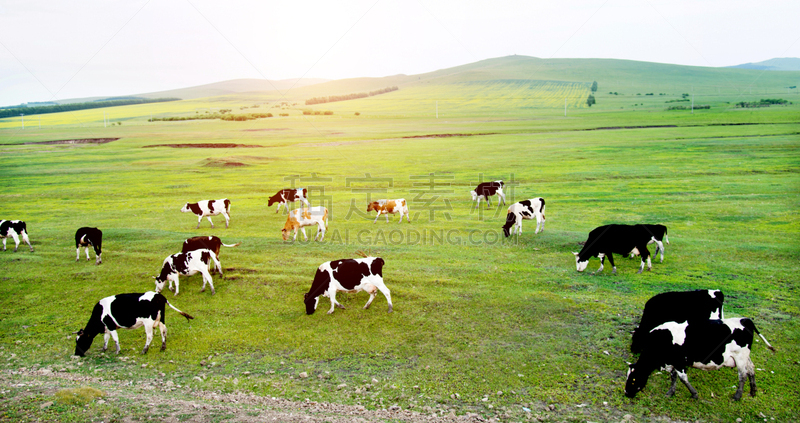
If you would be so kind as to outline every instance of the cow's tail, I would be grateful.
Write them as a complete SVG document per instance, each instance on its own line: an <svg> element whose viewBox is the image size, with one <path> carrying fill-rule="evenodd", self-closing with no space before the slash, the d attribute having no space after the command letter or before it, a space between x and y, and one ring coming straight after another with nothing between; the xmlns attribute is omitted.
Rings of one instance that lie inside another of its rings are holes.
<svg viewBox="0 0 800 423"><path fill-rule="evenodd" d="M174 306L167 300L167 304L174 310L181 314L182 315L187 318L187 321L191 320L189 319L194 319L194 317L180 310Z"/></svg>
<svg viewBox="0 0 800 423"><path fill-rule="evenodd" d="M236 247L240 245L242 243L240 242L233 244L226 244L222 243L223 246L228 247Z"/></svg>
<svg viewBox="0 0 800 423"><path fill-rule="evenodd" d="M541 203L540 213L542 217L543 220L546 220L545 215L545 199L540 197Z"/></svg>
<svg viewBox="0 0 800 423"><path fill-rule="evenodd" d="M665 228L664 235L664 242L666 242L666 244L669 244L668 235L667 237L668 229L665 225L664 227Z"/></svg>
<svg viewBox="0 0 800 423"><path fill-rule="evenodd" d="M224 201L225 209L226 213L230 214L230 204L231 204L230 200L226 198Z"/></svg>
<svg viewBox="0 0 800 423"><path fill-rule="evenodd" d="M510 229L516 222L516 214L513 212L509 211L507 215L506 223L502 227L505 235L507 238L510 234Z"/></svg>
<svg viewBox="0 0 800 423"><path fill-rule="evenodd" d="M324 210L323 220L325 224L325 228L327 231L328 227L328 211L326 207Z"/></svg>
<svg viewBox="0 0 800 423"><path fill-rule="evenodd" d="M214 252L210 250L208 250L217 270L218 271L221 276L223 273L220 262Z"/></svg>
<svg viewBox="0 0 800 423"><path fill-rule="evenodd" d="M768 349L774 352L775 349L758 330L752 320L748 318L743 318L741 324L747 329L758 334L765 343Z"/></svg>

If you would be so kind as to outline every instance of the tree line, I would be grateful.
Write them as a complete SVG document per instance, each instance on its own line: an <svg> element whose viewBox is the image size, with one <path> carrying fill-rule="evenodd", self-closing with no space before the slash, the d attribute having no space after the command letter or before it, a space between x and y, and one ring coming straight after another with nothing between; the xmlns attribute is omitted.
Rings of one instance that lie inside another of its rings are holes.
<svg viewBox="0 0 800 423"><path fill-rule="evenodd" d="M338 95L323 97L314 97L305 101L305 105L310 105L326 103L364 98L399 90L398 86L394 86L378 90L364 93L355 93L344 95Z"/></svg>
<svg viewBox="0 0 800 423"><path fill-rule="evenodd" d="M153 103L175 101L182 100L179 98L159 98L151 99L140 98L136 99L130 99L76 103L62 104L50 106L22 107L0 110L0 118L19 116L21 114L30 115L56 113L88 109L103 108L113 107L137 104Z"/></svg>

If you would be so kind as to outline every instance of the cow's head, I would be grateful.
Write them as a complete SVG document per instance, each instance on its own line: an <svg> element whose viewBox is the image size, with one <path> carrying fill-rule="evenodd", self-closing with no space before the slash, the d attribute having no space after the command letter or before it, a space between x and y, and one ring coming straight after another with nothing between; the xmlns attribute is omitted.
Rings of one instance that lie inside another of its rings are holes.
<svg viewBox="0 0 800 423"><path fill-rule="evenodd" d="M578 272L582 272L587 268L588 264L588 259L583 261L580 260L580 254L576 252L572 252L575 256L576 263L576 267Z"/></svg>
<svg viewBox="0 0 800 423"><path fill-rule="evenodd" d="M639 363L629 364L625 388L625 395L630 398L634 398L639 391L643 390L647 383L650 374L641 370L637 371L636 365Z"/></svg>
<svg viewBox="0 0 800 423"><path fill-rule="evenodd" d="M289 229L283 228L281 231L282 238L285 242L286 241L290 238L291 233Z"/></svg>
<svg viewBox="0 0 800 423"><path fill-rule="evenodd" d="M82 328L79 331L72 333L77 335L76 338L76 347L74 355L78 356L83 357L90 347L93 341L93 337L89 337Z"/></svg>
<svg viewBox="0 0 800 423"><path fill-rule="evenodd" d="M278 194L271 196L268 201L268 207L271 206L276 203L281 202L282 202L283 199L281 197L279 192Z"/></svg>
<svg viewBox="0 0 800 423"><path fill-rule="evenodd" d="M155 281L155 291L156 293L160 293L163 289L165 285L166 281L166 279L161 279L161 278L157 276L152 276Z"/></svg>
<svg viewBox="0 0 800 423"><path fill-rule="evenodd" d="M305 293L304 296L304 301L307 315L311 315L314 314L318 300L318 297L311 297L310 298L309 293Z"/></svg>
<svg viewBox="0 0 800 423"><path fill-rule="evenodd" d="M185 204L181 209L180 211L183 212L190 212L191 210L189 206L189 203L185 203Z"/></svg>
<svg viewBox="0 0 800 423"><path fill-rule="evenodd" d="M478 197L477 191L474 190L470 192L472 197L472 201L476 201Z"/></svg>
<svg viewBox="0 0 800 423"><path fill-rule="evenodd" d="M380 210L379 209L379 206L377 202L369 202L367 208L367 212L376 211Z"/></svg>

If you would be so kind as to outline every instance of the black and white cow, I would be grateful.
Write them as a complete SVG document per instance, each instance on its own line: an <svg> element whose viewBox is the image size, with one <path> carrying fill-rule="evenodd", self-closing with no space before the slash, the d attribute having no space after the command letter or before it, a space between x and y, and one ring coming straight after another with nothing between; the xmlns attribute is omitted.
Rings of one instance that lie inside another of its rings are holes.
<svg viewBox="0 0 800 423"><path fill-rule="evenodd" d="M366 291L370 294L370 298L363 308L369 308L378 290L386 297L388 304L388 312L391 313L393 309L390 292L383 282L382 271L384 260L379 257L368 257L353 259L344 259L326 262L320 265L316 273L310 290L304 296L304 301L306 308L306 312L309 316L314 313L320 296L330 297L331 307L327 314L333 314L335 307L346 308L337 302L335 296L337 291L352 292Z"/></svg>
<svg viewBox="0 0 800 423"><path fill-rule="evenodd" d="M661 369L671 373L671 385L666 396L673 396L679 378L690 392L693 398L697 398L697 391L690 385L686 372L687 368L691 367L707 370L714 370L724 367L734 367L738 368L739 382L738 388L733 398L738 401L742 395L745 379L749 379L751 396L756 396L755 369L750 357L754 331L762 338L769 349L775 351L749 318L733 318L721 320L710 320L686 322L667 322L653 328L638 362L629 366L625 389L625 395L632 398L646 386L649 376L653 371Z"/></svg>
<svg viewBox="0 0 800 423"><path fill-rule="evenodd" d="M215 291L212 278L209 272L209 265L212 260L221 277L223 273L219 260L213 251L206 249L201 249L183 253L178 253L168 256L163 262L161 271L159 276L154 276L155 282L155 292L161 292L166 282L169 281L169 290L174 292L175 296L179 294L179 275L190 276L200 272L203 278L203 285L200 292L204 291L207 283L209 284L213 295ZM176 285L173 291L173 281Z"/></svg>
<svg viewBox="0 0 800 423"><path fill-rule="evenodd" d="M488 208L490 205L490 196L498 195L498 198L502 200L504 206L505 204L505 195L503 191L504 184L502 180L480 183L475 190L471 191L472 201L477 201L475 208L478 208L481 198L483 198L486 202Z"/></svg>
<svg viewBox="0 0 800 423"><path fill-rule="evenodd" d="M162 340L161 350L166 350L166 336L167 330L165 322L165 304L169 306L189 320L194 318L170 304L164 296L152 291L142 293L136 293L120 294L103 298L94 306L91 317L85 327L77 332L75 356L84 356L89 349L95 337L100 333L104 334L103 352L107 350L109 337L113 337L116 347L116 354L120 353L120 344L116 330L120 328L133 329L144 326L146 334L146 341L142 354L146 353L153 338L154 327L160 329Z"/></svg>
<svg viewBox="0 0 800 423"><path fill-rule="evenodd" d="M597 272L601 272L604 267L604 261L607 256L612 266L612 273L616 273L616 267L613 260L613 254L628 255L635 247L642 253L640 270L636 273L642 273L646 260L648 272L652 267L649 251L646 246L652 237L645 231L635 225L625 225L613 224L598 227L592 230L583 248L579 253L574 252L577 270L581 272L585 270L591 257L597 257L601 259L601 265Z"/></svg>
<svg viewBox="0 0 800 423"><path fill-rule="evenodd" d="M89 246L92 246L96 254L96 264L98 265L102 263L101 253L102 254L101 246L102 248L102 231L96 228L86 227L82 227L77 230L75 235L76 251L76 261L79 261L80 257L80 247L85 247L86 257L89 261Z"/></svg>
<svg viewBox="0 0 800 423"><path fill-rule="evenodd" d="M207 217L213 229L214 225L210 217L222 214L226 220L226 229L229 225L230 202L226 197L225 199L215 200L203 200L196 203L187 203L182 207L181 212L191 212L198 216L198 223L196 229L198 229L203 217Z"/></svg>
<svg viewBox="0 0 800 423"><path fill-rule="evenodd" d="M6 251L6 242L8 237L10 237L14 240L15 244L14 252L17 252L20 243L19 236L28 244L31 252L35 251L34 250L28 237L26 224L24 221L16 220L0 220L0 236L3 240L3 251Z"/></svg>
<svg viewBox="0 0 800 423"><path fill-rule="evenodd" d="M300 201L304 203L306 207L311 207L307 199L307 188L299 188L297 189L283 189L279 191L274 195L269 198L268 207L272 206L275 203L279 203L276 212L277 214L280 210L284 205L288 213L289 209L288 202L293 202Z"/></svg>
<svg viewBox="0 0 800 423"><path fill-rule="evenodd" d="M646 231L652 235L652 237L648 244L656 243L656 249L654 256L658 255L660 250L661 257L659 262L663 263L664 255L664 247L663 243L670 244L667 235L667 227L663 225L642 224L636 226L640 226ZM630 255L630 259L636 255L640 255L638 249L634 248Z"/></svg>
<svg viewBox="0 0 800 423"><path fill-rule="evenodd" d="M527 219L531 220L535 219L537 222L535 233L537 234L543 230L545 221L545 200L540 197L518 202L511 205L508 210L506 222L503 227L503 231L506 237L510 236L512 231L521 236L522 231L522 220ZM516 230L511 227L516 225Z"/></svg>
<svg viewBox="0 0 800 423"><path fill-rule="evenodd" d="M719 290L695 290L693 291L667 292L658 294L649 299L645 304L641 320L632 337L631 352L639 354L646 343L647 336L653 328L669 321L684 322L692 322L696 320L704 321L710 319L724 319L723 305L724 301L724 294Z"/></svg>

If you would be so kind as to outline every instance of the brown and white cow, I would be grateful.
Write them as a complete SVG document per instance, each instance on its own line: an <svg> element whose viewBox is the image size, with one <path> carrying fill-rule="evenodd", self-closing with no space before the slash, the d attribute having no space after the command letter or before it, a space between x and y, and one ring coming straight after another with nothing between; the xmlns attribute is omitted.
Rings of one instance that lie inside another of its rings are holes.
<svg viewBox="0 0 800 423"><path fill-rule="evenodd" d="M186 203L181 210L181 212L191 212L198 216L198 223L196 229L198 229L203 217L207 217L213 229L214 225L211 216L215 216L221 214L226 218L226 229L229 225L230 202L226 197L225 199L215 200L203 200L196 203Z"/></svg>
<svg viewBox="0 0 800 423"><path fill-rule="evenodd" d="M292 231L294 232L293 241L296 240L298 229L302 231L305 240L308 240L305 230L306 226L318 225L318 230L314 240L322 241L328 226L328 209L322 206L315 207L306 207L290 211L282 231L282 237L284 241L288 240Z"/></svg>
<svg viewBox="0 0 800 423"><path fill-rule="evenodd" d="M274 195L269 198L268 207L273 205L275 203L279 203L276 212L277 214L280 210L284 205L288 213L289 209L288 202L293 202L300 201L305 204L306 207L311 207L307 199L307 188L299 188L297 189L283 189L279 191Z"/></svg>
<svg viewBox="0 0 800 423"><path fill-rule="evenodd" d="M475 190L471 191L472 201L477 201L475 208L479 206L482 197L487 202L487 207L490 206L490 197L496 195L500 198L505 206L505 195L503 191L504 184L502 180L480 183Z"/></svg>
<svg viewBox="0 0 800 423"><path fill-rule="evenodd" d="M367 207L367 212L377 211L377 215L375 221L372 223L376 223L381 214L385 214L387 223L389 222L389 214L395 214L400 213L400 218L399 223L401 222L404 215L410 224L410 217L407 205L406 200L401 198L392 200L383 199L371 202Z"/></svg>
<svg viewBox="0 0 800 423"><path fill-rule="evenodd" d="M239 246L241 242L233 244L224 244L219 237L213 236L200 236L194 237L185 240L182 246L182 252L185 253L196 250L203 249L207 249L213 251L218 258L220 255L220 250L222 246L229 247L234 247Z"/></svg>

